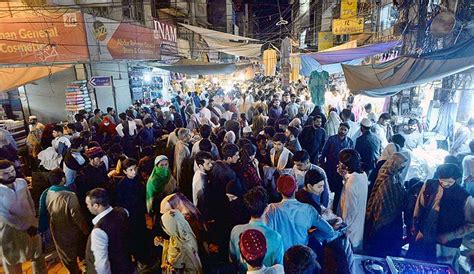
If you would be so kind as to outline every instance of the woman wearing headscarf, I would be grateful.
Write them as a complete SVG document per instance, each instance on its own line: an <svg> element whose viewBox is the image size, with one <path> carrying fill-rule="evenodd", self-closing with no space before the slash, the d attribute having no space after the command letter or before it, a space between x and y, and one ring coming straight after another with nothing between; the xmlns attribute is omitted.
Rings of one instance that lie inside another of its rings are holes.
<svg viewBox="0 0 474 274"><path fill-rule="evenodd" d="M406 194L401 177L401 173L409 159L401 153L395 152L383 165L379 172L370 197L368 203L366 215L365 231L367 248L366 249L370 255L384 256L399 256L402 247L403 227L402 213L406 199Z"/></svg>
<svg viewBox="0 0 474 274"><path fill-rule="evenodd" d="M239 155L240 157L237 167L238 175L241 181L244 188L244 194L249 190L254 187L263 185L262 179L260 175L259 166L259 161L255 158L257 149L254 145L250 143L246 143L241 147Z"/></svg>
<svg viewBox="0 0 474 274"><path fill-rule="evenodd" d="M324 126L326 131L326 134L327 138L331 136L336 135L338 132L339 127L342 121L340 120L339 116L335 111L331 111L329 114L329 118Z"/></svg>
<svg viewBox="0 0 474 274"><path fill-rule="evenodd" d="M97 133L101 138L100 139L102 144L108 143L109 142L113 140L113 139L116 135L116 129L115 131L116 125L112 122L111 122L109 117L105 116L100 124L99 124Z"/></svg>
<svg viewBox="0 0 474 274"><path fill-rule="evenodd" d="M172 209L165 213L161 218L163 228L170 238L168 241L158 237L155 238L155 245L163 245L162 264L163 273L175 273L198 274L203 273L201 262L198 253L198 247L196 237L187 221L180 211Z"/></svg>
<svg viewBox="0 0 474 274"><path fill-rule="evenodd" d="M235 133L231 130L230 130L226 132L225 133L219 147L220 149L220 153L222 159L222 148L227 144L233 144L235 143L236 137ZM219 133L222 134L222 132Z"/></svg>
<svg viewBox="0 0 474 274"><path fill-rule="evenodd" d="M148 179L146 186L146 202L147 212L154 218L154 222L153 227L156 228L157 222L159 226L159 216L160 210L159 206L164 197L174 192L177 188L177 182L171 174L169 167L169 162L167 156L161 155L156 157L154 162L155 166L152 173Z"/></svg>
<svg viewBox="0 0 474 274"><path fill-rule="evenodd" d="M289 124L289 126L292 126L298 129L300 134L302 130L302 121L298 118L294 118Z"/></svg>
<svg viewBox="0 0 474 274"><path fill-rule="evenodd" d="M162 201L160 205L160 213L164 214L171 210L177 210L181 212L188 223L189 223L196 238L200 243L204 241L204 239L207 229L200 212L188 198L181 193L177 192L169 195L165 197Z"/></svg>

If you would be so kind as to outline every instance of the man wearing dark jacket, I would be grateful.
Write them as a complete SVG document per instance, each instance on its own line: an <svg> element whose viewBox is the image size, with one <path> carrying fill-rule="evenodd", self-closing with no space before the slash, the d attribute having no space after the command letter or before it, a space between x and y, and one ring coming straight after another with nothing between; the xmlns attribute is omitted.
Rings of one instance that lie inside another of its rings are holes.
<svg viewBox="0 0 474 274"><path fill-rule="evenodd" d="M429 180L425 183L420 191L418 199L415 208L413 218L412 235L416 238L415 242L410 244L409 256L417 259L433 261L435 260L440 263L455 264L455 259L459 258L459 248L461 245L463 237L474 232L474 199L455 181L461 177L461 173L458 167L454 164L443 164L437 168L438 179Z"/></svg>
<svg viewBox="0 0 474 274"><path fill-rule="evenodd" d="M381 154L382 147L381 146L381 140L375 134L371 132L372 123L369 119L365 118L361 120L361 127L362 135L356 139L355 150L357 150L361 156L362 168L365 173L370 176L370 172L375 168L377 161Z"/></svg>
<svg viewBox="0 0 474 274"><path fill-rule="evenodd" d="M235 219L240 216L232 216L231 211L231 202L235 200L243 195L243 189L237 176L231 165L235 165L239 159L239 150L237 146L233 144L227 144L222 148L223 160L215 162L210 173L210 178L208 186L205 190L204 195L205 203L208 207L207 211L209 220L214 222L210 228L209 233L210 242L218 245L220 255L224 258L228 258L228 246L230 231L235 224ZM240 196L237 192L241 192Z"/></svg>
<svg viewBox="0 0 474 274"><path fill-rule="evenodd" d="M102 160L102 157L105 155L103 151L100 147L93 147L86 150L86 155L89 159L89 164L85 167L78 173L75 181L76 191L80 203L83 209L87 219L91 219L92 217L85 209L85 205L84 203L87 192L95 188L99 187L106 188L108 180L107 171L105 165Z"/></svg>
<svg viewBox="0 0 474 274"><path fill-rule="evenodd" d="M318 162L318 158L322 150L325 143L326 135L324 128L322 128L322 118L319 114L314 117L314 121L312 125L308 125L303 128L302 132L299 136L299 140L301 145L303 149L307 150L310 156L310 162L315 164Z"/></svg>
<svg viewBox="0 0 474 274"><path fill-rule="evenodd" d="M120 207L112 208L109 203L107 191L101 188L97 188L88 192L85 200L88 208L91 213L96 216L92 221L94 227L91 233L87 244L86 253L86 261L87 273L134 273L134 269L130 253L129 245L130 239L128 218L128 214L126 210Z"/></svg>
<svg viewBox="0 0 474 274"><path fill-rule="evenodd" d="M152 146L155 142L155 135L153 125L153 120L150 118L146 118L145 117L144 122L145 127L140 130L138 134L139 139L139 143L141 147Z"/></svg>
<svg viewBox="0 0 474 274"><path fill-rule="evenodd" d="M149 251L147 244L147 233L145 216L146 212L146 192L145 187L139 180L137 173L137 167L138 163L135 159L129 158L122 161L122 170L125 176L117 185L116 190L116 205L124 208L128 211L129 215L130 230L135 233L134 241L131 242L130 249L135 259L139 263L139 268L146 265L149 261L147 254Z"/></svg>

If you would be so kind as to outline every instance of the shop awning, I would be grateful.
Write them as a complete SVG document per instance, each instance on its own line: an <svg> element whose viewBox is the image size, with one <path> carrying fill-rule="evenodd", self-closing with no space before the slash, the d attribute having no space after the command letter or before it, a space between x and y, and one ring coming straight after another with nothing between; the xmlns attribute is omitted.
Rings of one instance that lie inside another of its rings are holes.
<svg viewBox="0 0 474 274"><path fill-rule="evenodd" d="M313 58L309 56L305 55L300 55L301 61L300 75L309 77L312 71L317 70L322 70L326 71L330 74L338 73L342 73L341 63L329 64L323 65ZM357 40L352 41L348 42L341 45L330 48L319 52L327 52L340 50L344 49L357 48ZM352 60L343 63L345 64L358 65L362 63L363 58Z"/></svg>
<svg viewBox="0 0 474 274"><path fill-rule="evenodd" d="M237 56L250 57L256 57L261 55L261 48L263 44L253 44L237 42L233 42L215 39L208 38L204 38L210 49L228 54Z"/></svg>
<svg viewBox="0 0 474 274"><path fill-rule="evenodd" d="M348 88L350 89L353 94L362 94L373 97L383 97L395 94L402 90L445 77L474 67L474 37L453 47L430 53L419 56L403 56L384 63L379 64L358 66L342 65Z"/></svg>
<svg viewBox="0 0 474 274"><path fill-rule="evenodd" d="M330 74L341 73L343 72L342 68L341 63L322 65L316 60L310 57L306 56L301 56L301 62L300 75L304 76L309 77L312 71L317 70L322 70L326 71ZM348 61L343 63L344 64L354 65L358 65L362 63L363 59L362 57L361 59L357 59Z"/></svg>
<svg viewBox="0 0 474 274"><path fill-rule="evenodd" d="M222 40L227 40L246 41L259 41L256 39L254 39L222 32L200 27L188 25L189 24L180 23L178 24L198 34L205 38L208 38Z"/></svg>
<svg viewBox="0 0 474 274"><path fill-rule="evenodd" d="M253 65L251 63L239 64L234 63L222 64L213 63L197 61L188 59L182 59L175 63L170 65L154 64L154 66L163 69L174 72L187 74L190 75L208 75L229 74L239 70L241 70Z"/></svg>
<svg viewBox="0 0 474 274"><path fill-rule="evenodd" d="M180 25L202 36L208 45L210 50L222 52L228 54L237 56L250 57L255 57L261 55L261 48L263 44L257 43L248 43L258 41L258 40L246 37L231 34L208 29L189 25L180 23Z"/></svg>
<svg viewBox="0 0 474 274"><path fill-rule="evenodd" d="M396 47L401 45L403 43L400 41L393 41L389 42L385 42L376 44L372 44L363 46L356 48L339 50L335 51L323 52L309 53L303 55L308 56L318 61L321 65L329 64L340 63L351 60L363 58L385 52Z"/></svg>
<svg viewBox="0 0 474 274"><path fill-rule="evenodd" d="M27 84L34 81L48 76L55 73L60 72L67 69L73 65L57 65L55 66L24 67L8 68L0 68L0 92L6 92L13 89Z"/></svg>
<svg viewBox="0 0 474 274"><path fill-rule="evenodd" d="M346 43L344 43L340 45L329 48L325 50L318 51L319 53L323 52L327 52L341 50L355 48L357 48L357 40L353 40Z"/></svg>

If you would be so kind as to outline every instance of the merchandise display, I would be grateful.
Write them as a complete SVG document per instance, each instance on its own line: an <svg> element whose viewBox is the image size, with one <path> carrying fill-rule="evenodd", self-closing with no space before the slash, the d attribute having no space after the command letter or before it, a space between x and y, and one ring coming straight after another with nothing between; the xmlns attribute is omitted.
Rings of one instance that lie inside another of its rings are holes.
<svg viewBox="0 0 474 274"><path fill-rule="evenodd" d="M66 87L65 92L66 90L66 110L72 112L77 112L80 110L92 111L92 103L87 86L87 81L82 80L80 81L74 81Z"/></svg>

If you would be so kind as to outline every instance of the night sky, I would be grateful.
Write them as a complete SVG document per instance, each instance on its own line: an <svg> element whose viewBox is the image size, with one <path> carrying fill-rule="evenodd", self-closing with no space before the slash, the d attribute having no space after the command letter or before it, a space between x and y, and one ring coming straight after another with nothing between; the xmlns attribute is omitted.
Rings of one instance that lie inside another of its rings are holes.
<svg viewBox="0 0 474 274"><path fill-rule="evenodd" d="M280 15L279 16L278 1L276 0L254 0L253 8L255 28L256 38L266 42L274 42L279 43L280 33L280 27L274 25L279 21ZM288 0L280 0L280 10L283 18L289 22L291 22L291 7L288 3ZM284 33L290 29L290 24L287 24L288 30L284 26L281 31Z"/></svg>

